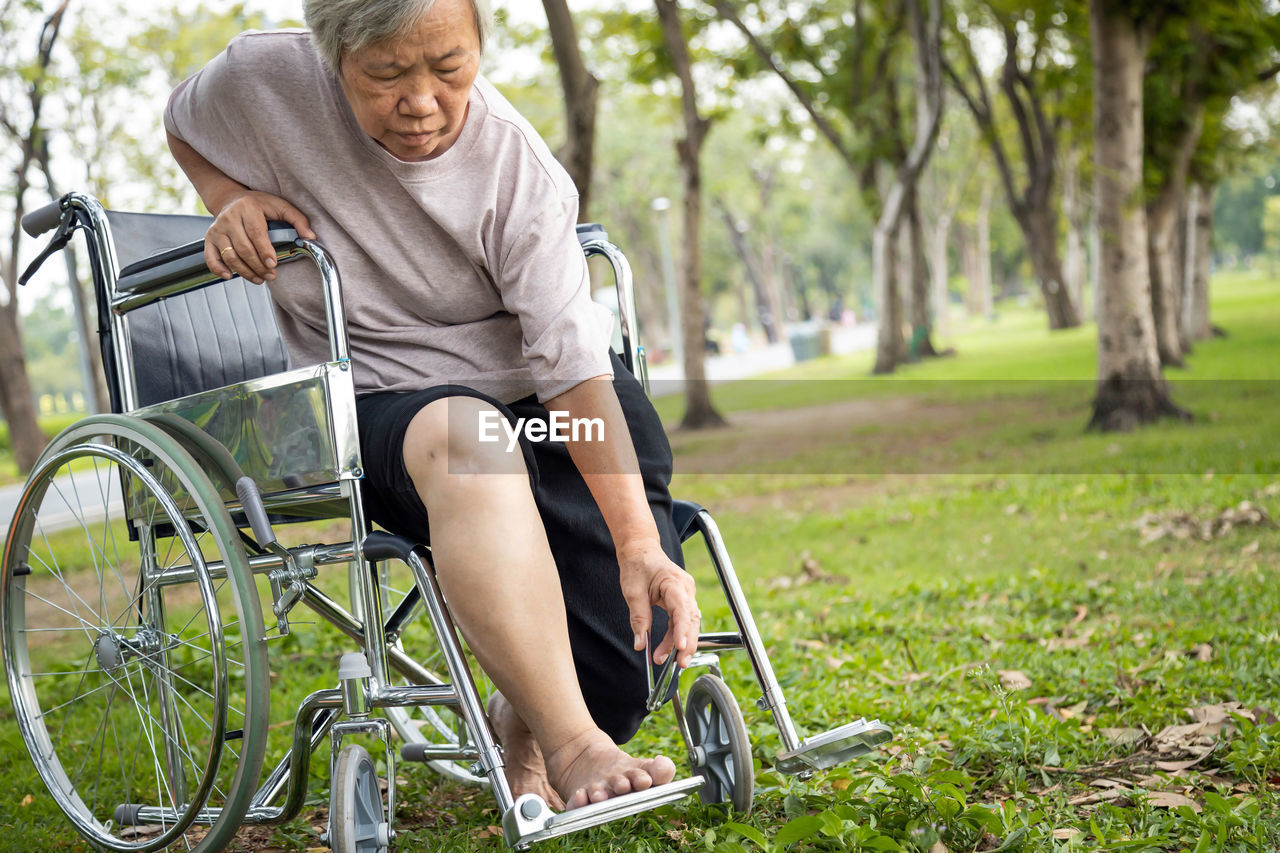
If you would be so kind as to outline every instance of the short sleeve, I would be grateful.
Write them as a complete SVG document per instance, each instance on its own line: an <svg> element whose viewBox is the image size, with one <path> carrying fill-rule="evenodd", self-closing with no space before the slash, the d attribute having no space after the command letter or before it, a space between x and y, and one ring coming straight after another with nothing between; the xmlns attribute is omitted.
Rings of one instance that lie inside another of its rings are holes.
<svg viewBox="0 0 1280 853"><path fill-rule="evenodd" d="M550 203L529 225L522 227L503 260L497 282L505 309L519 318L522 334L522 350L532 373L538 398L542 403L593 377L612 374L609 349L614 319L610 309L591 300L587 263L576 236L577 198L573 196Z"/></svg>
<svg viewBox="0 0 1280 853"><path fill-rule="evenodd" d="M261 91L253 82L258 51L241 34L201 70L185 80L171 94L164 115L165 129L195 149L199 154L230 177L251 188L274 192L277 184L265 152L268 148L258 143L258 124L269 111L260 103L255 104L255 94Z"/></svg>

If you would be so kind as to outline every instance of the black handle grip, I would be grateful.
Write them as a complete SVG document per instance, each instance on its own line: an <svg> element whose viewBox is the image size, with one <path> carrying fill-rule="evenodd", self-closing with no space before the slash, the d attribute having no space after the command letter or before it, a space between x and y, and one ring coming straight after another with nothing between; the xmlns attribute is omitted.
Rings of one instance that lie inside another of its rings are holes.
<svg viewBox="0 0 1280 853"><path fill-rule="evenodd" d="M55 228L61 222L63 211L61 198L44 206L24 216L21 223L23 229L29 236L36 237Z"/></svg>
<svg viewBox="0 0 1280 853"><path fill-rule="evenodd" d="M276 539L256 484L252 479L246 476L236 480L236 491L243 509L259 545L265 548L274 543Z"/></svg>

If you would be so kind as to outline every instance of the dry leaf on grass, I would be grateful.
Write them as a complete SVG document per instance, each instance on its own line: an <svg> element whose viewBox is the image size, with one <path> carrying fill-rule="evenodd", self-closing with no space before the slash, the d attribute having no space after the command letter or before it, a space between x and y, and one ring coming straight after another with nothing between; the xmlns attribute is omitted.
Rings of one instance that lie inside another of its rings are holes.
<svg viewBox="0 0 1280 853"><path fill-rule="evenodd" d="M1133 524L1139 531L1142 545L1147 545L1167 537L1180 540L1195 538L1207 541L1226 535L1237 527L1262 526L1276 526L1264 508L1250 501L1243 501L1236 506L1225 509L1212 518L1200 518L1187 512L1177 511L1162 513L1146 513Z"/></svg>
<svg viewBox="0 0 1280 853"><path fill-rule="evenodd" d="M476 837L481 838L502 837L503 833L503 829L501 827L494 825L490 825L476 832Z"/></svg>
<svg viewBox="0 0 1280 853"><path fill-rule="evenodd" d="M1001 684L1006 690L1014 690L1027 689L1032 686L1032 682L1022 671L1016 670L999 670L998 673Z"/></svg>
<svg viewBox="0 0 1280 853"><path fill-rule="evenodd" d="M35 800L32 794L26 794L21 801L20 806L24 808L30 805Z"/></svg>
<svg viewBox="0 0 1280 853"><path fill-rule="evenodd" d="M1182 806L1188 806L1198 813L1202 811L1202 807L1197 802L1182 794L1165 791L1156 791L1148 794L1146 798L1149 805L1158 808L1176 808Z"/></svg>
<svg viewBox="0 0 1280 853"><path fill-rule="evenodd" d="M1142 729L1131 727L1112 727L1098 729L1105 739L1118 746L1127 746L1135 744L1141 741L1146 737L1146 733Z"/></svg>
<svg viewBox="0 0 1280 853"><path fill-rule="evenodd" d="M1052 831L1052 837L1057 840L1067 840L1081 834L1081 830L1074 828L1060 828Z"/></svg>

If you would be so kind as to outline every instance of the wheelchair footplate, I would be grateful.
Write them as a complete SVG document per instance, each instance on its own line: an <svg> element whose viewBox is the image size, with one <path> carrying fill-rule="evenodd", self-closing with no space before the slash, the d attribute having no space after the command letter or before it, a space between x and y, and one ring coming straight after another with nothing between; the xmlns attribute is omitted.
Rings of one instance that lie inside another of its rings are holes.
<svg viewBox="0 0 1280 853"><path fill-rule="evenodd" d="M775 768L781 772L790 775L826 769L867 753L892 739L892 730L878 720L860 719L830 731L804 739L797 748L777 755L775 759Z"/></svg>
<svg viewBox="0 0 1280 853"><path fill-rule="evenodd" d="M538 795L526 794L519 797L503 817L504 837L509 845L521 849L537 842L607 823L675 802L695 792L705 783L702 777L695 776L584 806L557 814Z"/></svg>

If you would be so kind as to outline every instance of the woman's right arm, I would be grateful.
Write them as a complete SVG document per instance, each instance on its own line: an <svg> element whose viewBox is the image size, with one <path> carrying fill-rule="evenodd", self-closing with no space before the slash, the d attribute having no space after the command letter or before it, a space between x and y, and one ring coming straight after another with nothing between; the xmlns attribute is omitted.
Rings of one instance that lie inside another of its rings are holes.
<svg viewBox="0 0 1280 853"><path fill-rule="evenodd" d="M217 217L205 236L205 259L210 271L226 280L237 274L257 284L275 278L276 253L268 237L267 220L282 220L288 222L306 239L316 239L306 216L290 203L277 196L251 189L236 181L216 167L191 146L171 133L166 135L171 152L207 207Z"/></svg>

